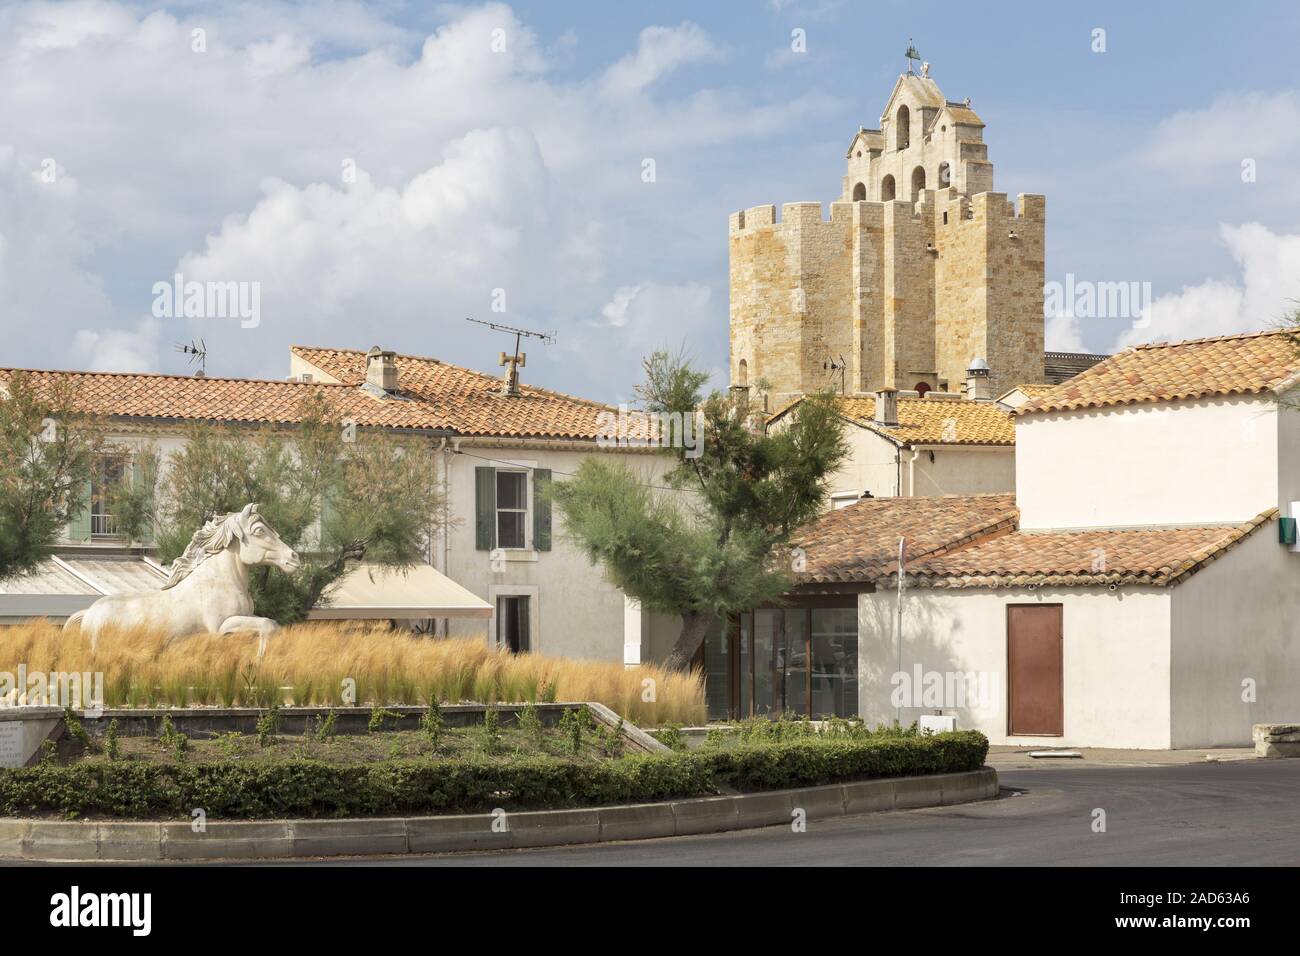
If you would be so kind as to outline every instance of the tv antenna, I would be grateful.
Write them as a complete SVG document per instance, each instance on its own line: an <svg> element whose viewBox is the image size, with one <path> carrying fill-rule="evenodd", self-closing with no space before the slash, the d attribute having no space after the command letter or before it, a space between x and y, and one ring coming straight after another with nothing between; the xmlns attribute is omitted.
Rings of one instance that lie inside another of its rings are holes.
<svg viewBox="0 0 1300 956"><path fill-rule="evenodd" d="M206 377L206 357L207 353L206 344L203 339L199 339L197 343L192 340L189 344L175 344L175 351L189 356L188 364L192 365L197 362L199 367L194 377Z"/></svg>
<svg viewBox="0 0 1300 956"><path fill-rule="evenodd" d="M846 383L845 379L847 363L841 353L838 363L833 359L829 359L823 363L823 369L831 373L839 372L840 380L840 391L841 395L846 395Z"/></svg>
<svg viewBox="0 0 1300 956"><path fill-rule="evenodd" d="M467 317L466 320L478 324L484 325L495 331L515 335L515 343L513 353L499 352L499 366L508 367L501 394L508 396L519 396L518 369L526 366L526 353L520 351L521 340L525 337L537 338L545 345L555 344L557 332L547 333L524 329Z"/></svg>

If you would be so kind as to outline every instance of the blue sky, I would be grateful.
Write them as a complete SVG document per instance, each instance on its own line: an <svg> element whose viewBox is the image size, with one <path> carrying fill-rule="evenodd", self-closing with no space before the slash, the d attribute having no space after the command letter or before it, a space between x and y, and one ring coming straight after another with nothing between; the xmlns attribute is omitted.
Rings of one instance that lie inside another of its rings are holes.
<svg viewBox="0 0 1300 956"><path fill-rule="evenodd" d="M289 343L394 347L492 371L502 340L463 319L471 315L560 333L555 345L532 348L524 379L599 399L627 400L646 351L683 345L708 369L726 367L728 212L755 204L837 199L845 147L859 125L875 127L911 37L949 99L968 98L983 118L998 191L1047 194L1048 280L1150 281L1155 304L1143 328L1117 318L1049 322L1049 345L1104 350L1149 338L1184 338L1266 326L1300 293L1299 93L1294 54L1300 9L1285 3L998 3L972 17L945 3L755 2L751 3L259 4L14 3L0 9L0 365L186 372L173 343L202 335L210 346L209 374L284 376ZM231 318L170 318L153 314L153 285L178 273L197 281L258 283L260 312L255 328ZM807 53L790 52L793 29L806 31ZM655 160L655 182L641 181L644 159ZM1092 51L1094 29L1105 30L1105 53ZM489 51L491 31L500 30L506 49ZM1255 162L1255 182L1242 182L1245 159Z"/></svg>

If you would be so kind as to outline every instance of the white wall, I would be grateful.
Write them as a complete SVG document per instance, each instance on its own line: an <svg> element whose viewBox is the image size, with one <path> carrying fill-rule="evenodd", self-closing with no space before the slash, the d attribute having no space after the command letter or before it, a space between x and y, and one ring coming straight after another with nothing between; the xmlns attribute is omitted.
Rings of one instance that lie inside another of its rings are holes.
<svg viewBox="0 0 1300 956"><path fill-rule="evenodd" d="M1157 588L1107 590L1103 588L915 590L905 592L903 671L910 674L918 662L924 671L989 673L993 692L986 708L945 709L944 713L957 713L959 728L980 730L995 744L1163 749L1170 746L1169 690L1170 610L1168 590ZM1010 737L1007 733L1007 604L1063 604L1064 737ZM896 714L890 698L897 654L893 628L895 600L891 591L862 594L859 600L859 650L860 712L870 725L892 722ZM915 707L903 709L904 725L932 709Z"/></svg>
<svg viewBox="0 0 1300 956"><path fill-rule="evenodd" d="M1298 436L1293 412L1280 423L1275 401L1251 397L1140 405L1024 416L1017 418L1016 487L1023 529L1231 522L1246 520L1279 503L1278 430ZM1287 482L1293 487L1300 479L1295 452L1287 451L1291 464Z"/></svg>
<svg viewBox="0 0 1300 956"><path fill-rule="evenodd" d="M1228 553L1172 590L1172 709L1175 747L1250 746L1252 723L1300 722L1300 557L1278 542L1277 523L1268 523ZM1243 701L1243 680L1254 680L1256 702Z"/></svg>
<svg viewBox="0 0 1300 956"><path fill-rule="evenodd" d="M496 597L507 594L528 594L532 621L530 640L533 652L577 658L623 662L625 635L625 595L606 580L601 568L590 563L584 554L566 537L563 520L558 508L552 510L552 550L508 552L494 569L491 552L475 550L475 468L481 466L508 468L510 463L552 470L555 481L563 481L588 454L616 455L649 481L657 479L671 463L664 455L552 450L540 445L497 448L463 442L461 447L465 454L450 454L450 480L447 494L452 523L446 544L440 539L435 547L434 565L470 591L494 604ZM451 634L494 641L495 619L486 623L482 621L452 621ZM653 646L642 648L643 661L655 651Z"/></svg>
<svg viewBox="0 0 1300 956"><path fill-rule="evenodd" d="M953 494L966 495L992 493L1010 493L1015 491L1015 447L945 446L933 449L934 461L930 460L931 449L921 449L914 466L914 476L909 476L906 468L913 452L905 450L903 457L905 482L914 485L910 493L920 496Z"/></svg>
<svg viewBox="0 0 1300 956"><path fill-rule="evenodd" d="M869 429L847 424L844 430L850 453L830 481L831 494L851 492L858 496L868 489L876 498L910 494L921 495L1002 493L1015 491L1015 448L1010 446L996 447L951 445L921 448L913 463L913 449L902 449ZM895 460L901 453L901 469Z"/></svg>

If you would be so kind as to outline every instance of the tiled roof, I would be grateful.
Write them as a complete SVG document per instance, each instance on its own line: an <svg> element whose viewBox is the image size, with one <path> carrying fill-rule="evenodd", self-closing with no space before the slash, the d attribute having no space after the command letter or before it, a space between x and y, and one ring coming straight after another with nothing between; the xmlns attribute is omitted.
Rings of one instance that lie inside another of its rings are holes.
<svg viewBox="0 0 1300 956"><path fill-rule="evenodd" d="M898 426L884 426L874 421L875 399L871 396L848 396L837 399L842 415L851 422L904 445L1015 445L1015 426L1013 417L1003 408L994 403L952 399L898 398ZM775 420L798 404L798 400L769 418Z"/></svg>
<svg viewBox="0 0 1300 956"><path fill-rule="evenodd" d="M601 435L599 416L615 410L608 406L521 383L519 396L505 397L499 394L502 379L430 358L398 354L396 360L400 393L425 403L440 425L466 435L594 440ZM366 355L363 351L292 346L295 356L344 384L357 385L365 380Z"/></svg>
<svg viewBox="0 0 1300 956"><path fill-rule="evenodd" d="M1068 380L1109 357L1103 354L1060 352L1045 352L1044 357L1044 375L1049 385L1056 385Z"/></svg>
<svg viewBox="0 0 1300 956"><path fill-rule="evenodd" d="M1284 391L1300 379L1300 329L1288 329L1163 344L1140 345L1115 355L1073 377L1047 394L1023 405L1017 414L1114 406L1150 402Z"/></svg>
<svg viewBox="0 0 1300 956"><path fill-rule="evenodd" d="M863 499L847 507L831 511L794 536L794 545L801 549L804 565L796 577L800 583L871 582L896 570L899 536L907 537L906 560L910 562L990 535L1010 533L1016 526L1018 517L1013 494L993 495L912 497Z"/></svg>
<svg viewBox="0 0 1300 956"><path fill-rule="evenodd" d="M1048 394L1056 385L1049 383L1026 383L1015 386L1013 390L1017 389L1030 398L1035 398Z"/></svg>
<svg viewBox="0 0 1300 956"><path fill-rule="evenodd" d="M56 380L70 380L75 388L77 410L93 415L178 421L234 422L248 424L294 424L301 421L302 402L313 397L325 398L336 417L350 419L359 426L453 431L464 436L561 439L591 441L601 437L599 414L618 411L608 406L525 385L517 397L500 396L500 378L425 358L398 355L399 391L396 397L381 397L359 386L364 382L365 353L354 351L293 347L296 355L336 380L311 382L130 373L24 370L38 389L52 387ZM634 439L645 429L634 419L626 429ZM17 370L0 368L0 387Z"/></svg>
<svg viewBox="0 0 1300 956"><path fill-rule="evenodd" d="M1277 516L1277 509L1271 509L1238 526L1030 532L1020 532L985 539L962 548L907 564L907 582L910 586L944 588L1015 586L1145 585L1164 586L1174 585L1212 562L1252 532Z"/></svg>
<svg viewBox="0 0 1300 956"><path fill-rule="evenodd" d="M300 422L302 401L315 396L325 397L339 416L353 419L360 426L437 428L436 418L420 403L380 399L361 390L340 385L270 380L218 378L151 374L24 370L37 389L48 389L58 380L69 380L74 387L76 410L94 415L190 421L224 421L255 424L290 424ZM0 369L0 384L7 382L16 369Z"/></svg>

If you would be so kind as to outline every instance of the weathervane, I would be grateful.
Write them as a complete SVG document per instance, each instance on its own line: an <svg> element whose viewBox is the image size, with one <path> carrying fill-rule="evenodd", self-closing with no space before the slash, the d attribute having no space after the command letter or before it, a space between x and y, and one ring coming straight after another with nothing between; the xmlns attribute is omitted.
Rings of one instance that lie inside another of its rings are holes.
<svg viewBox="0 0 1300 956"><path fill-rule="evenodd" d="M908 75L914 75L913 66L914 62L922 60L910 37L909 36L909 44L905 54L908 61ZM928 74L928 64L925 64L924 72Z"/></svg>
<svg viewBox="0 0 1300 956"><path fill-rule="evenodd" d="M193 340L188 344L176 344L174 347L176 351L190 356L188 364L194 364L197 360L199 367L195 377L206 377L205 363L207 351L205 341L200 338L196 344Z"/></svg>
<svg viewBox="0 0 1300 956"><path fill-rule="evenodd" d="M494 330L515 335L515 347L512 355L502 351L499 358L499 365L509 367L503 384L502 395L515 396L519 395L518 382L518 369L526 366L526 354L520 351L521 339L525 336L537 338L547 345L554 344L557 332L546 333L518 328L467 317L467 321L484 325Z"/></svg>

